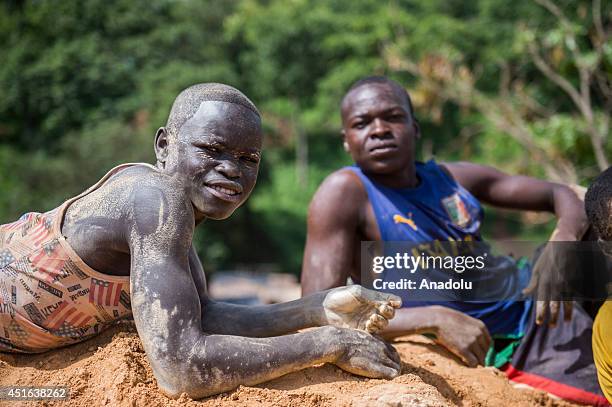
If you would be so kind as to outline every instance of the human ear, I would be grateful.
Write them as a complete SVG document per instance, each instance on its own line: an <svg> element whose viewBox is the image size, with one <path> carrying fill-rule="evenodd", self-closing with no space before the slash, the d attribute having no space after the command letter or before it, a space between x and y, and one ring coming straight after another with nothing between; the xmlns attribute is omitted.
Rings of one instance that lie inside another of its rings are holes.
<svg viewBox="0 0 612 407"><path fill-rule="evenodd" d="M168 143L169 145L168 135L167 131L165 127L160 127L157 131L155 137L155 142L154 146L156 157L158 162L162 164L162 167L165 166L165 162L167 158L168 154Z"/></svg>
<svg viewBox="0 0 612 407"><path fill-rule="evenodd" d="M415 133L415 138L420 140L421 136L420 126L418 121L415 117L413 120L413 124Z"/></svg>
<svg viewBox="0 0 612 407"><path fill-rule="evenodd" d="M349 145L348 144L346 139L346 135L344 130L341 130L341 134L343 141L343 147L345 151L345 152L350 153Z"/></svg>

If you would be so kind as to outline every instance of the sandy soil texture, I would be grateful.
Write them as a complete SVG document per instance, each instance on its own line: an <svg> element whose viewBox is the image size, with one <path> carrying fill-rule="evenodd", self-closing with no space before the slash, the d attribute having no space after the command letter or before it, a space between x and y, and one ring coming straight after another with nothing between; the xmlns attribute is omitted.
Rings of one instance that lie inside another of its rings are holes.
<svg viewBox="0 0 612 407"><path fill-rule="evenodd" d="M541 392L513 388L500 371L490 368L467 369L448 353L421 336L407 337L395 344L403 360L402 375L392 381L365 379L348 374L331 365L318 366L287 375L256 387L241 387L231 392L194 402L185 395L177 400L170 400L158 391L155 380L134 327L131 322L123 322L98 337L80 344L39 355L28 356L0 354L0 386L17 385L68 385L72 396L69 401L52 403L48 402L0 403L12 406L21 405L96 406L100 405L119 406L289 406L394 406L570 406L570 404L553 399Z"/></svg>

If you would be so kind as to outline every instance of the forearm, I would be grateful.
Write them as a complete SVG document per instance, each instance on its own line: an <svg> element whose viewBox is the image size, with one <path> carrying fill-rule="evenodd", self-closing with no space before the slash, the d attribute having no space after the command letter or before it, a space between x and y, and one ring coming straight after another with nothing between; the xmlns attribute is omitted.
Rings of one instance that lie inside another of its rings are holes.
<svg viewBox="0 0 612 407"><path fill-rule="evenodd" d="M555 230L550 240L580 240L588 228L588 221L586 215L582 198L578 187L573 188L565 185L556 185L553 194L554 198L554 211L558 220Z"/></svg>
<svg viewBox="0 0 612 407"><path fill-rule="evenodd" d="M389 321L389 325L380 335L386 339L391 339L402 336L414 334L422 334L426 333L437 334L437 317L439 306L423 306L425 307L401 308L396 310L394 318Z"/></svg>
<svg viewBox="0 0 612 407"><path fill-rule="evenodd" d="M182 355L181 360L175 360L170 363L152 364L161 389L170 396L176 397L185 391L191 398L200 398L231 390L241 385L255 385L316 364L335 361L341 353L341 348L335 336L338 330L332 327L322 327L302 333L270 338L248 338L235 336L217 335L202 336L195 344L189 355Z"/></svg>
<svg viewBox="0 0 612 407"><path fill-rule="evenodd" d="M306 328L322 325L322 301L324 297L324 293L316 293L297 300L278 304L255 306L244 306L212 301L205 303L202 313L202 327L205 333L213 334L232 335L254 337L268 337L282 335Z"/></svg>
<svg viewBox="0 0 612 407"><path fill-rule="evenodd" d="M583 201L585 189L579 186L548 182L524 176L510 176L490 167L482 166L469 163L449 163L445 165L455 179L465 187L481 201L500 207L512 209L539 211L548 211L554 213L558 219L557 227L552 239L565 240L579 240L587 228L587 221Z"/></svg>

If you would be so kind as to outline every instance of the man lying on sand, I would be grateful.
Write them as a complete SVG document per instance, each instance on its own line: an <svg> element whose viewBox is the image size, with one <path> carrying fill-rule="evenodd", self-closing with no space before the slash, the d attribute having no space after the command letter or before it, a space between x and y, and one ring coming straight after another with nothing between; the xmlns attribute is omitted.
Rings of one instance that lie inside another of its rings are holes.
<svg viewBox="0 0 612 407"><path fill-rule="evenodd" d="M47 213L26 213L16 222L0 226L0 351L38 353L84 340L102 331L114 321L131 313L161 390L173 397L184 392L195 399L229 390L241 385L252 385L323 362L332 363L349 372L373 378L392 378L400 373L400 360L393 347L369 333L383 329L401 303L400 298L355 287L343 288L318 293L293 302L258 307L230 305L213 301L207 295L205 274L192 243L194 228L207 218L222 219L229 217L250 195L257 178L262 142L261 116L250 100L235 88L219 84L197 84L181 92L173 104L166 126L159 129L155 137L156 165L123 163L86 191ZM305 332L285 335L307 327L320 327Z"/></svg>
<svg viewBox="0 0 612 407"><path fill-rule="evenodd" d="M597 235L603 252L612 260L612 166L596 178L589 188L585 197L585 205L587 216ZM595 319L592 339L594 359L597 369L599 383L608 401L612 404L612 283L608 283L609 300L602 305Z"/></svg>
<svg viewBox="0 0 612 407"><path fill-rule="evenodd" d="M360 283L360 241L404 241L432 244L436 241L479 241L483 211L479 201L506 208L553 212L559 219L551 241L575 241L581 239L588 226L582 200L576 191L568 186L521 176L509 176L493 168L469 163L437 163L433 160L423 163L415 161L415 144L421 133L409 97L402 85L383 77L369 77L356 82L348 91L341 104L343 146L357 165L338 170L327 178L319 188L310 205L307 236L302 273L302 289L304 295L346 284L347 278ZM404 297L404 306L382 334L388 338L414 333L432 333L436 340L471 366L483 363L492 343L490 335L495 338L494 365L504 369L510 378L579 402L594 403L605 401L597 387L590 342L584 332L590 330L593 320L578 304L572 308L572 302L538 302L537 313L531 301L455 302L408 301ZM502 256L496 272L502 287L527 288L531 273L528 267L519 267L510 257ZM547 275L559 265L549 244L534 267L533 275ZM489 268L480 275L489 279L493 269ZM558 324L557 319L570 319L573 313L572 321ZM558 299L559 293L551 292L549 298ZM433 275L428 269L425 279ZM579 358L581 363L571 364Z"/></svg>

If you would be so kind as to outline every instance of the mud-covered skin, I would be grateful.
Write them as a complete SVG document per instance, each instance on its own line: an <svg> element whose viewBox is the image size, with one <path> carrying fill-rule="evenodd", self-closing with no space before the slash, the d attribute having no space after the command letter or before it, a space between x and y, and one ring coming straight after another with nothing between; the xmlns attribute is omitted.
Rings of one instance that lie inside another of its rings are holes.
<svg viewBox="0 0 612 407"><path fill-rule="evenodd" d="M366 289L358 285L347 287L341 287L314 293L301 299L280 304L246 307L203 299L203 308L207 311L202 321L204 330L212 332L253 337L264 337L280 335L304 328L331 325L341 328L349 328L362 330L375 335L387 327L389 321L394 317L396 309L401 307L401 299L397 296L381 293Z"/></svg>
<svg viewBox="0 0 612 407"><path fill-rule="evenodd" d="M213 301L208 298L205 275L192 243L194 228L206 218L224 219L246 200L255 184L259 163L262 136L259 117L251 110L234 103L205 101L174 137L162 127L157 131L155 145L157 160L156 170L139 166L128 168L113 176L99 189L79 199L68 208L62 228L68 242L88 265L101 272L114 275L130 275L132 310L138 331L160 387L169 396L178 396L184 392L195 398L211 395L243 385L256 384L317 363L329 362L354 373L376 378L392 378L400 373L399 359L393 348L380 339L355 328L376 332L384 327L400 303L398 298L355 288L342 288L314 294L306 298L287 303L255 307L238 306ZM320 327L305 332L285 335L307 327ZM213 188L222 187L228 194ZM332 323L340 327L323 326Z"/></svg>
<svg viewBox="0 0 612 407"><path fill-rule="evenodd" d="M344 285L348 277L360 282L360 241L381 241L374 211L359 177L351 171L342 169L331 174L320 186L310 205L308 217L308 230L302 270L302 293L306 295L321 290ZM411 114L405 91L395 82L364 84L350 90L343 99L341 107L344 148L363 171L378 182L391 188L409 188L417 186L419 182L415 168L415 144L420 135L419 125ZM554 212L558 219L557 229L550 240L576 241L580 239L587 226L580 191L573 187L520 176L510 176L490 167L462 162L442 164L442 169L481 201L495 206L516 209ZM483 364L491 339L485 326L481 321L445 307L419 307L398 309L394 318L382 333L384 337L391 338L413 333L434 333L437 341L458 356L469 366ZM548 310L552 312L551 321L556 321L559 302L538 303L538 321ZM550 265L544 262L537 267L545 274Z"/></svg>

